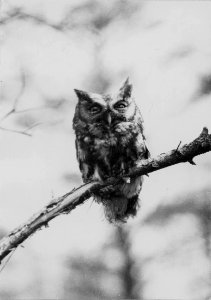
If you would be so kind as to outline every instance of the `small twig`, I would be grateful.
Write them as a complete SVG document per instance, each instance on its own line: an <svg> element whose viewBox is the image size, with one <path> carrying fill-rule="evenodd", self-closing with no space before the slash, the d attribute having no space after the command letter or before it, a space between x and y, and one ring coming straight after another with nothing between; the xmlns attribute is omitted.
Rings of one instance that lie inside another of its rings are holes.
<svg viewBox="0 0 211 300"><path fill-rule="evenodd" d="M48 107L43 105L44 106L30 108L19 110L13 108L8 112L0 119L0 123L8 117L13 114L23 114L29 112L38 111L44 109L49 109Z"/></svg>
<svg viewBox="0 0 211 300"><path fill-rule="evenodd" d="M182 142L180 141L175 151L178 152L178 150Z"/></svg>
<svg viewBox="0 0 211 300"><path fill-rule="evenodd" d="M179 150L180 144L181 146L181 141L180 141L176 149L175 148L175 153L179 154L177 155L182 155L180 151ZM188 161L190 164L195 165L196 165L196 164L191 157Z"/></svg>
<svg viewBox="0 0 211 300"><path fill-rule="evenodd" d="M0 119L0 123L3 121L12 114L15 113L15 109L13 108L8 112Z"/></svg>
<svg viewBox="0 0 211 300"><path fill-rule="evenodd" d="M0 273L2 273L2 272L6 266L9 262L14 253L16 249L15 247L10 253L10 255L9 255L4 263L0 269Z"/></svg>
<svg viewBox="0 0 211 300"><path fill-rule="evenodd" d="M20 91L19 92L14 101L12 109L5 114L0 120L0 124L7 118L13 114L16 114L23 113L35 110L38 110L46 108L47 107L41 106L43 107L38 107L22 110L17 110L18 101L23 93L24 89L25 89L26 81L25 73L22 70L21 72L21 82L22 82ZM24 135L32 137L31 136L33 135L28 131L35 127L43 123L44 122L38 122L30 126L23 130L18 130L7 128L3 126L0 126L0 130Z"/></svg>
<svg viewBox="0 0 211 300"><path fill-rule="evenodd" d="M44 208L34 215L26 222L11 232L0 241L0 262L12 251L38 230L47 226L50 220L64 213L68 213L82 203L91 196L98 193L104 188L111 185L115 185L124 181L123 177L119 178L110 178L104 182L99 182L93 181L85 184L56 199L51 200ZM208 134L208 129L204 127L202 133L194 140L191 143L183 145L180 149L179 156L175 149L163 154L157 156L157 157L146 160L140 160L134 168L126 175L124 177L133 177L140 176L177 164L192 161L193 157L200 155L207 152L211 151L211 134Z"/></svg>
<svg viewBox="0 0 211 300"><path fill-rule="evenodd" d="M14 9L9 15L5 17L0 20L0 26L3 25L5 25L15 19L19 20L34 21L35 23L44 25L59 31L61 32L64 30L64 26L63 23L59 24L54 24L47 21L43 18L39 16L35 15L31 15L22 11L18 8L16 9Z"/></svg>
<svg viewBox="0 0 211 300"><path fill-rule="evenodd" d="M20 110L15 110L14 113L16 114L20 114L28 112L38 111L44 109L50 109L48 107L43 105L43 106L29 108Z"/></svg>
<svg viewBox="0 0 211 300"><path fill-rule="evenodd" d="M22 95L25 88L26 81L25 74L22 70L21 72L21 88L19 92L14 101L12 109L6 113L6 114L2 116L0 120L0 124L7 118L11 115L16 113L16 109L17 109L18 102L21 96ZM21 134L29 136L31 136L31 134L27 133L25 129L25 131L21 131L12 129L6 128L2 126L0 126L0 130L2 130L15 133Z"/></svg>
<svg viewBox="0 0 211 300"><path fill-rule="evenodd" d="M16 130L3 127L0 126L0 130L8 131L9 132L21 134L32 137L32 133L27 132L34 128L42 124L44 124L44 122L37 122L23 130Z"/></svg>
<svg viewBox="0 0 211 300"><path fill-rule="evenodd" d="M27 134L28 131L42 124L44 124L44 122L38 122L36 123L35 123L32 125L26 128L23 132L25 134Z"/></svg>
<svg viewBox="0 0 211 300"><path fill-rule="evenodd" d="M7 118L7 117L16 112L17 107L18 103L19 100L24 91L26 83L26 78L25 74L22 69L21 72L21 87L19 92L14 101L12 109L3 116L0 121L1 122Z"/></svg>
<svg viewBox="0 0 211 300"><path fill-rule="evenodd" d="M32 134L26 132L26 129L25 131L21 131L7 128L3 127L0 126L0 130L1 130L14 133L20 134L28 136L30 136L31 138Z"/></svg>
<svg viewBox="0 0 211 300"><path fill-rule="evenodd" d="M196 163L192 160L194 159L190 159L188 162L192 165L196 165Z"/></svg>

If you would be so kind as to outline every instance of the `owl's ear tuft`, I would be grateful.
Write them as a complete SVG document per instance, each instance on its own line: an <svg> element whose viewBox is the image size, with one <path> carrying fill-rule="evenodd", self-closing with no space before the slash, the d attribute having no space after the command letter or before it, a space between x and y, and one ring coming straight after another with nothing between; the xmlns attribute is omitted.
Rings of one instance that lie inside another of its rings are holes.
<svg viewBox="0 0 211 300"><path fill-rule="evenodd" d="M82 100L83 102L83 100L86 101L90 101L91 99L90 95L86 92L81 90L75 89L74 90L77 96L80 101Z"/></svg>
<svg viewBox="0 0 211 300"><path fill-rule="evenodd" d="M126 97L127 98L131 97L132 89L132 84L129 83L129 77L128 77L120 89L119 94L124 98Z"/></svg>

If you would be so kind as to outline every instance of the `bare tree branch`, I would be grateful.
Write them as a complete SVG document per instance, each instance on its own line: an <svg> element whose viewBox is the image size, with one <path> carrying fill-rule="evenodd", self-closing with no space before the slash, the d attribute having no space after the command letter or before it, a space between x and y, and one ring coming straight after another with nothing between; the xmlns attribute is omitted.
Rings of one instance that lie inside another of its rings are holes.
<svg viewBox="0 0 211 300"><path fill-rule="evenodd" d="M92 181L81 186L58 198L54 199L27 221L11 232L0 241L0 262L12 251L18 247L25 240L39 229L48 226L48 222L59 215L69 212L82 203L91 196L100 192L105 187L111 185L115 185L125 180L124 177L134 177L147 174L169 166L184 162L188 162L194 165L193 158L196 156L211 151L211 134L208 134L208 129L204 127L202 133L193 141L180 147L180 143L177 148L166 153L163 153L154 158L138 162L136 167L132 169L130 173L120 178L110 178L105 182Z"/></svg>

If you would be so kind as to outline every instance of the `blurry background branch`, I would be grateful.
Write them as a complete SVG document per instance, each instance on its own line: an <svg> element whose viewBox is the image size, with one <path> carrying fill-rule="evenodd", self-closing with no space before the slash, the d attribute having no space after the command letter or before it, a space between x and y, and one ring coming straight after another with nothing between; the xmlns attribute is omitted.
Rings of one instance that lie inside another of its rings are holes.
<svg viewBox="0 0 211 300"><path fill-rule="evenodd" d="M42 123L40 122L36 122L34 123L22 130L19 130L5 127L4 125L1 125L6 119L12 115L21 113L25 113L27 111L32 111L37 109L41 109L44 107L38 108L40 107L36 108L28 109L18 110L18 104L23 93L26 85L26 75L24 71L22 70L20 76L21 85L20 90L18 94L15 98L11 109L0 118L0 130L1 130L14 133L22 134L28 136L32 136L32 134L30 131L35 127L39 126Z"/></svg>
<svg viewBox="0 0 211 300"><path fill-rule="evenodd" d="M15 249L25 240L36 231L44 226L48 226L48 222L57 216L63 213L68 213L76 207L81 204L92 195L103 191L102 189L107 186L117 184L125 179L123 178L116 179L114 178L109 178L106 182L102 183L94 181L85 184L58 198L54 199L41 210L25 223L14 230L7 236L2 239L0 243L0 261ZM140 162L126 177L130 176L131 177L143 175L146 175L151 172L173 165L183 162L188 162L194 165L193 158L196 156L211 151L211 136L208 132L208 128L203 128L202 133L193 141L180 147L180 143L177 148L166 153L162 153L155 158L151 158Z"/></svg>

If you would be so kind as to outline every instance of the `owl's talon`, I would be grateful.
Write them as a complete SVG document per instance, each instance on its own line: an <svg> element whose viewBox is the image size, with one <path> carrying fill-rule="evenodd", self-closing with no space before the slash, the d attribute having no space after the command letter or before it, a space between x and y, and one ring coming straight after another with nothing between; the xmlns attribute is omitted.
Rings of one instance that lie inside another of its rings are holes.
<svg viewBox="0 0 211 300"><path fill-rule="evenodd" d="M113 186L107 186L102 188L97 192L101 195L110 194L114 192L115 191L116 191L115 187Z"/></svg>

